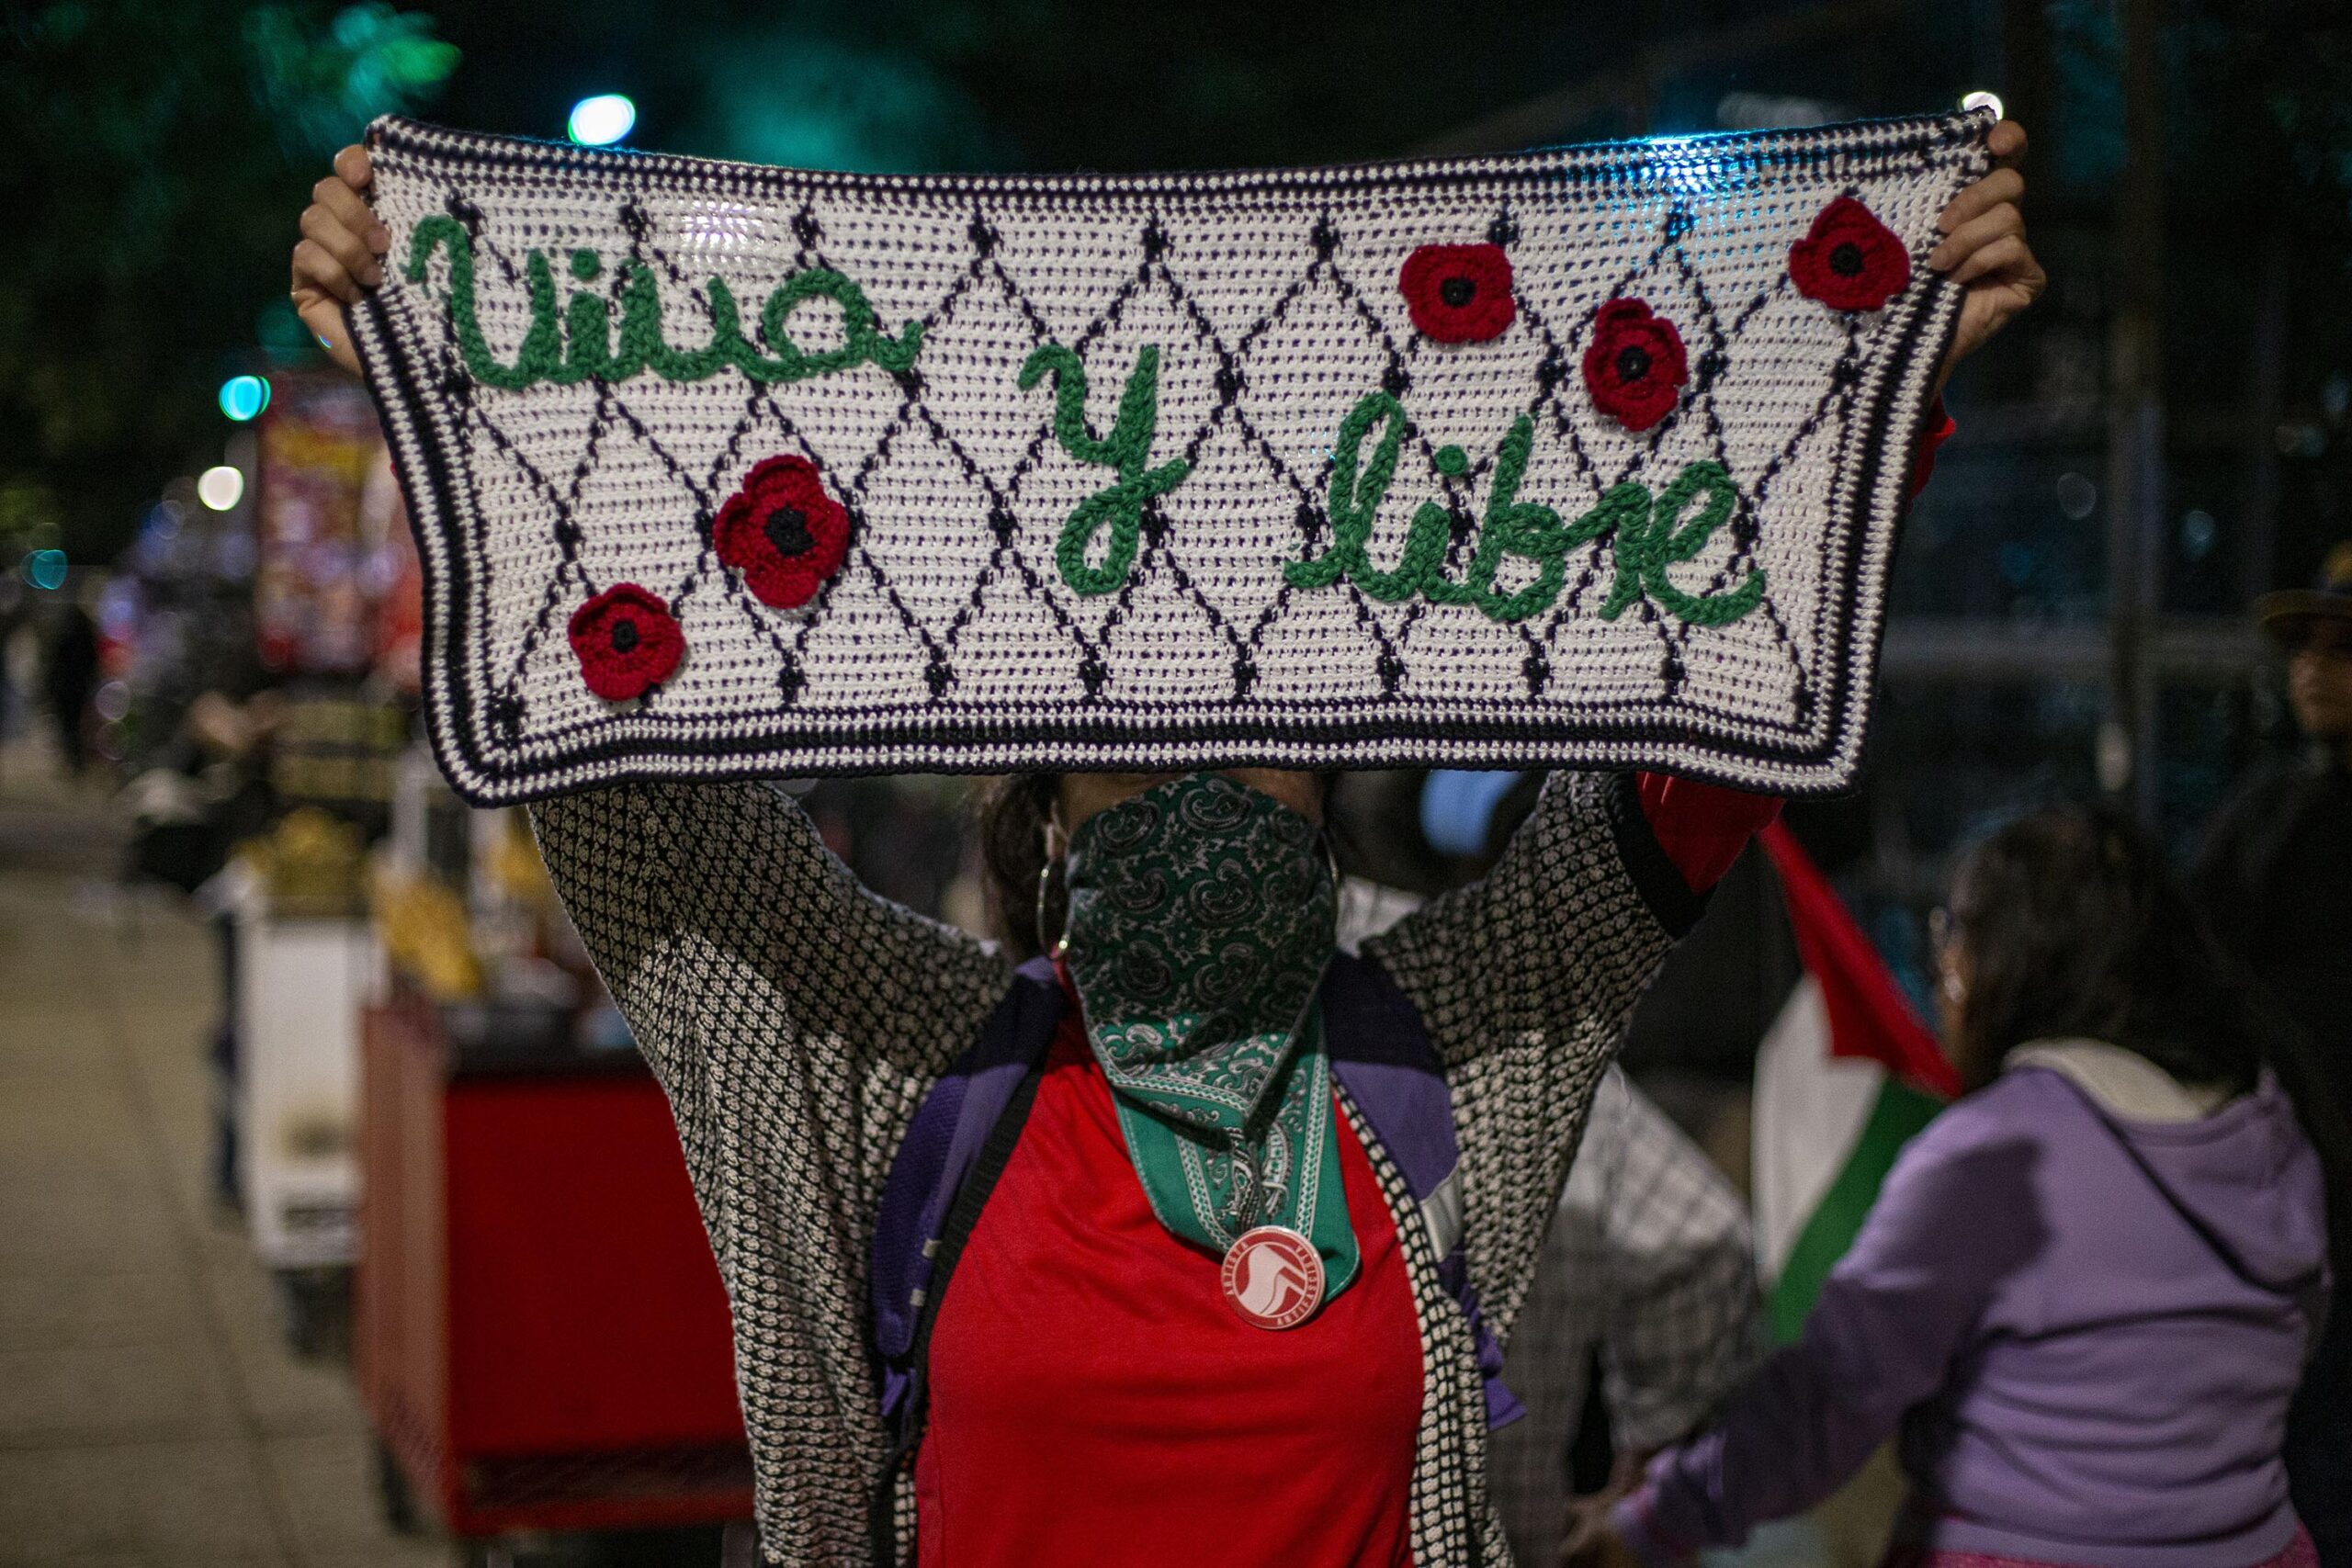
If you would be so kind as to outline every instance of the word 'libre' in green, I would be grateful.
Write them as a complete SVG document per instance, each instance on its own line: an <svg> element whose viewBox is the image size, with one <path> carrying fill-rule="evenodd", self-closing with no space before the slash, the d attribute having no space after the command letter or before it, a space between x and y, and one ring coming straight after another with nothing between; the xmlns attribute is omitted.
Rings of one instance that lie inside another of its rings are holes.
<svg viewBox="0 0 2352 1568"><path fill-rule="evenodd" d="M470 235L454 217L435 214L413 229L405 276L421 285L435 250L447 250L450 317L461 355L473 377L484 385L514 390L542 381L567 385L588 379L621 380L648 370L669 380L696 382L732 366L757 382L789 382L871 363L894 374L910 368L922 345L922 323L910 321L896 339L883 335L872 306L856 282L830 268L807 268L789 276L768 296L759 320L770 353L762 353L742 332L739 306L725 281L714 276L704 285L713 321L709 342L693 348L673 346L663 338L662 304L652 270L634 258L623 264L617 344L608 301L599 290L575 290L559 312L556 284L547 254L534 249L524 262L530 321L512 364L501 361L483 335L477 312L475 263ZM801 305L817 299L829 299L841 309L844 340L838 349L806 352L788 335L789 318ZM595 251L573 250L568 261L571 276L582 285L597 281L604 265Z"/></svg>
<svg viewBox="0 0 2352 1568"><path fill-rule="evenodd" d="M1374 599L1394 603L1419 595L1434 604L1474 605L1494 621L1514 624L1547 610L1558 597L1571 549L1610 537L1616 575L1599 615L1611 621L1643 596L1686 623L1717 627L1746 616L1763 600L1766 574L1758 568L1723 592L1689 593L1668 579L1667 566L1695 558L1735 510L1739 493L1721 464L1709 459L1690 464L1657 495L1631 480L1611 487L1591 509L1565 525L1555 509L1516 498L1532 448L1532 420L1521 414L1498 445L1491 486L1473 556L1457 579L1445 569L1453 523L1447 508L1436 501L1424 502L1414 513L1397 565L1383 570L1371 559L1369 543L1376 514L1387 495L1409 422L1396 397L1374 391L1358 401L1340 427L1328 492L1333 540L1324 553L1284 563L1284 579L1300 590L1329 587L1344 576ZM1511 556L1534 563L1535 578L1510 592L1497 587L1498 569ZM1438 469L1452 478L1468 471L1467 457L1459 446L1446 446L1434 454ZM1382 432L1368 461L1362 447L1376 427Z"/></svg>

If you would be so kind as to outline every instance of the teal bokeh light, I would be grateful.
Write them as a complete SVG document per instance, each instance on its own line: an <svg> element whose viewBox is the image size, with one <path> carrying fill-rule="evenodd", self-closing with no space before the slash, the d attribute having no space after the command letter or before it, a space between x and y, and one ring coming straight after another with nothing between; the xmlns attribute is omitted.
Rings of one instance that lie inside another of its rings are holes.
<svg viewBox="0 0 2352 1568"><path fill-rule="evenodd" d="M568 132L572 141L584 145L604 146L620 142L635 126L636 111L633 102L625 95L606 94L582 99L573 107L568 120Z"/></svg>
<svg viewBox="0 0 2352 1568"><path fill-rule="evenodd" d="M225 381L220 389L219 401L222 412L232 421L243 423L254 419L267 407L270 396L269 383L262 377L247 374L233 377Z"/></svg>
<svg viewBox="0 0 2352 1568"><path fill-rule="evenodd" d="M53 591L62 587L67 580L69 562L64 550L51 547L30 551L24 557L20 570L25 580L34 588L46 591Z"/></svg>

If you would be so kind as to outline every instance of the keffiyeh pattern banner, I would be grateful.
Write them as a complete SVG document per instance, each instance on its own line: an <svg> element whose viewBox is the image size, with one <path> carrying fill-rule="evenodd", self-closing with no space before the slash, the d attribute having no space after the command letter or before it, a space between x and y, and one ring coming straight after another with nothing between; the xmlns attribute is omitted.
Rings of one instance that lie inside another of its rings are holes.
<svg viewBox="0 0 2352 1568"><path fill-rule="evenodd" d="M386 284L351 315L428 564L428 712L439 758L461 794L495 804L616 779L1084 767L1640 765L1798 795L1842 788L1860 752L1894 535L1959 294L1923 266L1943 203L1987 166L1983 114L1554 151L1504 158L1195 175L967 178L840 175L546 145L381 120L370 130L376 211L393 235Z"/></svg>

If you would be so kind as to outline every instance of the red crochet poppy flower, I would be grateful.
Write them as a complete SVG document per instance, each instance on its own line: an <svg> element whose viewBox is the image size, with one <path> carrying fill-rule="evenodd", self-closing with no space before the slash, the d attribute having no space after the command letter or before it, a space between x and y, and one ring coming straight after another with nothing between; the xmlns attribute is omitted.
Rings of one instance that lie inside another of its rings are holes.
<svg viewBox="0 0 2352 1568"><path fill-rule="evenodd" d="M1654 315L1644 300L1620 298L1602 304L1596 315L1592 341L1582 358L1583 378L1595 406L1636 432L1654 426L1676 407L1688 377L1686 353L1678 331L1670 320Z"/></svg>
<svg viewBox="0 0 2352 1568"><path fill-rule="evenodd" d="M589 688L598 696L615 702L631 700L666 678L680 661L684 647L683 633L662 599L635 583L620 583L591 598L571 615L568 636Z"/></svg>
<svg viewBox="0 0 2352 1568"><path fill-rule="evenodd" d="M1800 293L1838 310L1875 310L1907 287L1912 274L1909 257L1900 239L1859 200L1841 196L1821 209L1805 237L1792 246L1788 269Z"/></svg>
<svg viewBox="0 0 2352 1568"><path fill-rule="evenodd" d="M752 468L740 490L720 507L714 527L714 544L720 560L741 572L748 586L763 604L786 609L805 604L840 567L847 551L848 520L844 507L827 493L815 466L804 457L790 455L768 457Z"/></svg>
<svg viewBox="0 0 2352 1568"><path fill-rule="evenodd" d="M1399 285L1414 325L1424 336L1440 343L1487 342L1499 335L1515 317L1511 266L1503 250L1494 243L1423 245L1409 254L1400 271Z"/></svg>

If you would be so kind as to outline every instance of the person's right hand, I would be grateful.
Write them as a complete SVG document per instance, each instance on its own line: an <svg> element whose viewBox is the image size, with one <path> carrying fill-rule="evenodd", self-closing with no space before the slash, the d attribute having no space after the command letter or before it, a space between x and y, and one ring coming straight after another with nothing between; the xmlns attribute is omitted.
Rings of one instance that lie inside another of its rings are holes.
<svg viewBox="0 0 2352 1568"><path fill-rule="evenodd" d="M344 306L359 302L363 290L379 285L383 277L382 259L390 248L390 232L362 199L373 175L365 148L352 144L335 155L333 174L318 182L299 223L303 237L291 253L291 298L300 320L319 339L335 364L356 374L360 367L344 317Z"/></svg>

